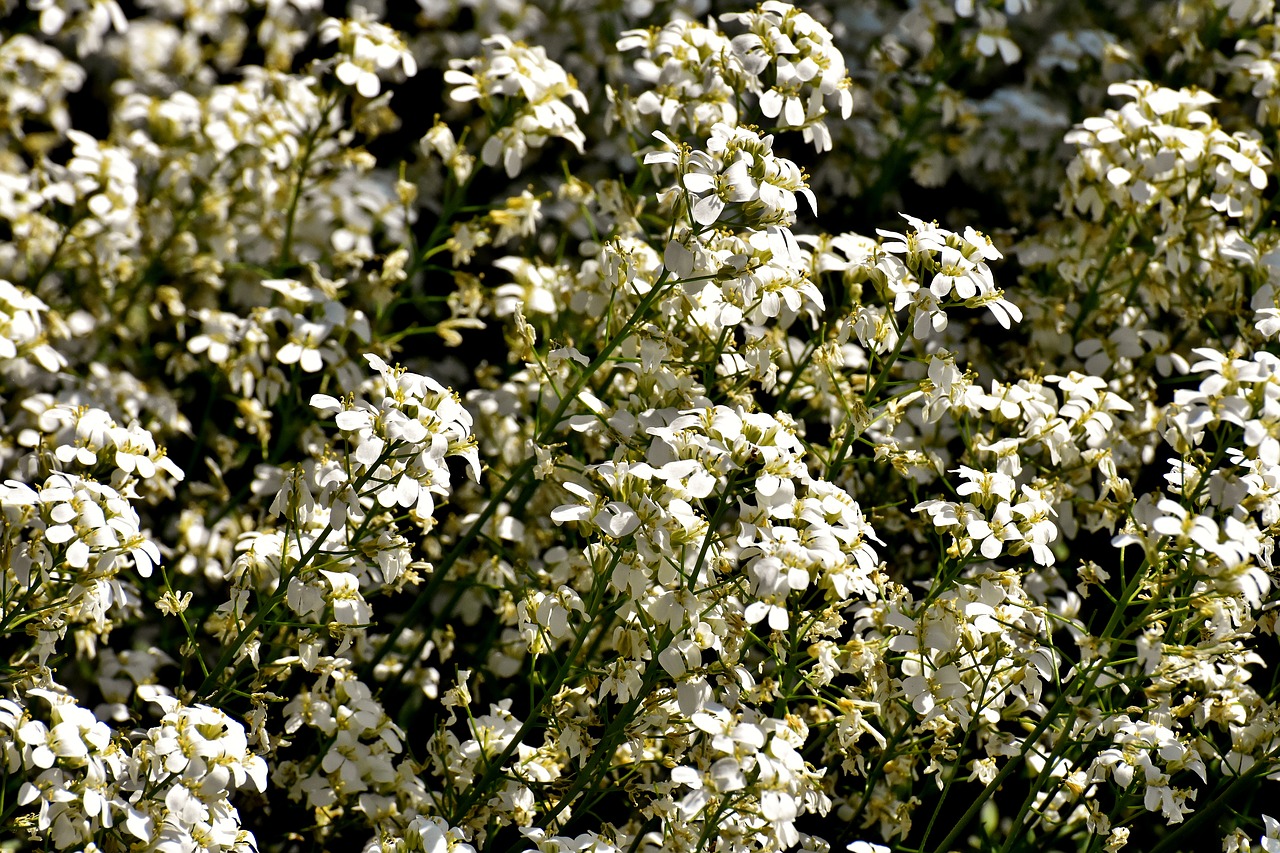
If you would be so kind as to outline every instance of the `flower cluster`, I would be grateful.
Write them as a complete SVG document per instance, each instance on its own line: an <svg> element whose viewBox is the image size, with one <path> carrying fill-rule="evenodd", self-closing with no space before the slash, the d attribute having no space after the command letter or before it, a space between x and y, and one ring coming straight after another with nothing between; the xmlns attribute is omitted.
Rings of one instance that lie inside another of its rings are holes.
<svg viewBox="0 0 1280 853"><path fill-rule="evenodd" d="M821 152L832 148L832 137L826 123L828 99L837 102L842 118L848 118L854 105L844 59L829 30L810 14L776 0L767 0L754 12L724 14L721 21L737 24L747 31L731 38L719 32L711 21L705 26L691 20L675 20L660 29L626 31L617 44L620 51L642 50L633 72L649 86L636 99L632 110L642 115L658 115L663 127L705 132L717 124L737 125L743 96L755 98L762 117L778 121L780 128L802 129L804 139Z"/></svg>
<svg viewBox="0 0 1280 853"><path fill-rule="evenodd" d="M388 364L376 355L365 356L381 379L376 387L382 398L378 404L357 400L340 401L324 393L313 396L310 404L323 414L331 415L350 445L348 483L325 483L345 504L332 503L343 510L330 517L332 527L341 527L348 517L361 522L365 513L358 497L373 497L380 506L413 508L419 518L428 523L434 512L433 494L449 494L450 473L444 463L447 456L464 456L475 479L480 477L479 455L469 437L472 417L449 390L430 378ZM356 484L370 483L370 488L360 489Z"/></svg>
<svg viewBox="0 0 1280 853"><path fill-rule="evenodd" d="M480 154L486 165L494 166L501 161L508 176L514 178L519 172L528 150L542 147L548 138L562 138L582 152L586 137L576 123L574 110L587 111L587 101L574 80L562 67L548 57L544 48L515 43L504 35L494 35L485 40L485 55L469 60L450 60L450 68L445 74L445 82L451 86L450 99L460 103L477 102L484 113L504 123L487 138Z"/></svg>
<svg viewBox="0 0 1280 853"><path fill-rule="evenodd" d="M994 0L732 5L706 0L587 2L16 0L0 3L0 822L6 850L437 853L871 853L1280 849L1280 822L1263 811L1280 773L1277 538L1280 534L1280 19L1270 0L1104 0L1086 5Z"/></svg>
<svg viewBox="0 0 1280 853"><path fill-rule="evenodd" d="M816 200L804 181L804 175L794 162L774 156L772 137L718 123L711 128L705 151L685 152L665 134L656 131L655 136L665 144L667 150L650 153L645 158L645 165L670 165L680 174L680 185L691 194L689 205L693 222L702 228L709 228L722 218L740 220L736 223L758 228L770 225L790 226L795 223L798 193L805 197L812 211L816 212ZM730 212L742 211L738 217L727 216L726 208L731 204Z"/></svg>
<svg viewBox="0 0 1280 853"><path fill-rule="evenodd" d="M399 66L405 76L412 77L417 71L416 61L398 32L376 20L361 16L347 20L329 18L321 22L318 33L320 43L337 42L341 57L334 72L340 82L354 87L362 97L373 98L379 94L381 86L379 74Z"/></svg>
<svg viewBox="0 0 1280 853"><path fill-rule="evenodd" d="M87 710L53 691L37 688L29 697L44 699L50 706L47 724L9 700L0 705L0 727L6 734L6 759L11 769L25 768L33 774L17 793L19 805L37 805L33 828L59 850L89 844L103 832L118 832L154 849L203 849L213 851L246 851L256 849L253 834L241 827L239 814L228 798L238 789L267 790L267 764L249 749L244 727L219 710L205 705L185 706L173 698L155 694L152 699L165 710L163 717L132 746L116 737L109 726Z"/></svg>

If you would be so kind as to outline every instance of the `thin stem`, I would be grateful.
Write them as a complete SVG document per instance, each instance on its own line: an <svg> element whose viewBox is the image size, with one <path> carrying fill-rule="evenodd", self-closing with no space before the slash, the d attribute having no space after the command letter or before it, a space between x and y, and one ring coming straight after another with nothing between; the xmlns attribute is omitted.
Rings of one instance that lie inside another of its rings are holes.
<svg viewBox="0 0 1280 853"><path fill-rule="evenodd" d="M290 261L296 217L304 184L319 137L327 122L329 114L337 102L335 97L321 110L321 114L316 124L305 138L298 171L291 191L290 200L286 214L285 229L277 262L281 271L286 269Z"/></svg>
<svg viewBox="0 0 1280 853"><path fill-rule="evenodd" d="M525 736L534 726L545 723L543 709L558 692L591 632L585 624L576 634L573 646L564 656L555 674L546 686L540 699L529 711L520 727L500 754L491 761L480 780L469 785L467 794L457 806L451 820L451 824L458 825L479 799L485 794L522 743ZM595 579L590 602L584 609L587 614L598 612L612 572L620 560L623 552L620 547L614 553L609 563Z"/></svg>
<svg viewBox="0 0 1280 853"><path fill-rule="evenodd" d="M537 457L528 457L521 463L489 500L485 507L436 567L431 580L416 596L409 608L382 642L377 652L365 667L365 672L370 672L384 659L407 628L420 622L419 617L448 575L453 565L465 553L511 490L533 472ZM605 344L595 358L581 373L562 398L546 425L539 431L534 440L537 445L544 445L558 426L568 409L591 378L641 321L671 277L670 271L664 268L658 280L639 302L634 312L619 331Z"/></svg>

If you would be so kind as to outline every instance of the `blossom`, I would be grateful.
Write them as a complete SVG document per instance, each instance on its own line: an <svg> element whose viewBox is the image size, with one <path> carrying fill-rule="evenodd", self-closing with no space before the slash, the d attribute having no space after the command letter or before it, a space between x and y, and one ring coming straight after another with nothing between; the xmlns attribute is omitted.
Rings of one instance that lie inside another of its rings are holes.
<svg viewBox="0 0 1280 853"><path fill-rule="evenodd" d="M337 42L341 55L334 74L342 83L352 86L364 97L372 98L378 95L381 87L380 74L398 66L406 77L415 76L417 69L416 61L400 34L386 25L363 16L345 20L326 18L319 26L320 43Z"/></svg>
<svg viewBox="0 0 1280 853"><path fill-rule="evenodd" d="M500 844L530 853L700 850L884 853L906 843L1060 848L1088 837L1112 852L1148 836L1186 847L1203 790L1279 773L1276 684L1257 675L1278 622L1274 543L1280 516L1280 241L1271 180L1280 106L1280 36L1265 0L1136 3L1142 14L1091 15L1011 0L796 5L774 0L706 16L703 3L360 2L333 18L320 1L26 0L11 11L30 25L0 39L0 735L8 818L50 850L285 851L303 831L315 848L470 853ZM1280 849L1280 823L1219 809L1225 850ZM987 786L985 808L938 822L951 783Z"/></svg>
<svg viewBox="0 0 1280 853"><path fill-rule="evenodd" d="M572 78L560 65L549 58L544 48L516 42L504 35L494 35L483 40L484 54L470 59L452 59L444 76L452 100L463 103L477 101L482 108L497 115L500 101L511 100L516 114L485 141L481 154L482 160L491 167L501 161L509 178L518 174L527 151L542 146L548 137L563 138L582 152L585 138L576 121L573 108L586 112L587 101Z"/></svg>
<svg viewBox="0 0 1280 853"><path fill-rule="evenodd" d="M902 681L902 692L919 715L932 716L937 705L967 694L968 690L961 680L958 670L949 664L941 668L912 675Z"/></svg>
<svg viewBox="0 0 1280 853"><path fill-rule="evenodd" d="M693 194L690 213L695 223L706 228L720 220L728 205L741 210L747 221L758 226L793 224L797 210L796 195L802 195L816 214L816 198L805 182L804 174L792 161L775 156L772 151L773 137L717 122L711 129L706 149L679 155L669 150L647 154L644 162L649 165L673 165L681 170L681 187ZM670 147L673 143L659 132L654 134Z"/></svg>
<svg viewBox="0 0 1280 853"><path fill-rule="evenodd" d="M321 412L334 414L337 427L350 435L354 448L352 457L376 484L370 493L382 507L413 507L423 519L430 517L434 508L433 494L446 494L450 476L443 460L451 454L465 459L474 478L480 475L478 454L470 438L471 417L453 394L433 379L386 364L379 356L369 354L365 359L379 373L385 394L380 403L340 401L330 395L314 394L311 404Z"/></svg>
<svg viewBox="0 0 1280 853"><path fill-rule="evenodd" d="M1265 853L1276 853L1280 848L1280 822L1269 816L1263 815L1265 834L1260 843Z"/></svg>

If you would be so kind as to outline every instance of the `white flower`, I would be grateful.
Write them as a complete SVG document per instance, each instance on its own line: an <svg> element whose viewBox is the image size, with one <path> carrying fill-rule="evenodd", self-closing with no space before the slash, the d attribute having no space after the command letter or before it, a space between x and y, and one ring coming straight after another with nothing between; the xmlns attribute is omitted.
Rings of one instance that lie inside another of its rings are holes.
<svg viewBox="0 0 1280 853"><path fill-rule="evenodd" d="M49 372L55 372L66 365L66 358L49 343L45 326L45 316L49 308L42 300L5 280L0 279L0 367L20 378L28 371L36 367Z"/></svg>
<svg viewBox="0 0 1280 853"><path fill-rule="evenodd" d="M838 103L841 116L847 119L851 113L853 104L846 72L846 64L829 31L808 13L778 0L768 0L752 12L722 15L721 20L741 24L749 31L731 40L734 53L744 68L768 81L759 99L760 110L767 118L780 118L782 127L802 128L805 140L814 144L818 152L831 149L831 135L824 121L827 111L824 101L833 97Z"/></svg>
<svg viewBox="0 0 1280 853"><path fill-rule="evenodd" d="M721 220L731 204L730 212L740 211L745 224L756 229L772 225L789 226L794 223L797 207L796 194L805 197L812 211L816 213L816 199L806 182L806 177L796 164L773 154L773 137L723 123L712 125L706 150L687 152L679 148L665 135L656 131L655 135L669 150L648 153L645 158L645 164L674 166L679 170L680 187L692 194L690 212L695 223L706 229Z"/></svg>
<svg viewBox="0 0 1280 853"><path fill-rule="evenodd" d="M360 95L366 98L372 98L378 95L381 89L380 75L398 66L406 77L415 76L417 69L416 61L401 35L391 28L363 14L352 19L342 20L327 18L319 26L319 39L322 44L337 41L340 54L334 75L344 84L353 86Z"/></svg>
<svg viewBox="0 0 1280 853"><path fill-rule="evenodd" d="M1015 481L1010 477L998 472L979 471L962 465L955 472L966 478L967 482L957 488L956 493L962 497L976 494L980 495L979 504L987 503L994 496L1006 501L1013 500Z"/></svg>
<svg viewBox="0 0 1280 853"><path fill-rule="evenodd" d="M334 613L334 620L340 624L351 626L365 626L370 623L372 616L372 609L361 594L359 581L357 577L349 572L333 572L321 570L321 574L328 583L330 592L328 597Z"/></svg>
<svg viewBox="0 0 1280 853"><path fill-rule="evenodd" d="M465 459L472 477L478 480L480 475L478 451L471 434L472 419L453 392L431 379L385 363L380 357L370 354L365 358L380 376L382 397L378 404L349 398L342 401L324 393L312 396L311 406L324 413L333 415L338 429L347 434L354 466L353 479L366 483L358 498L345 476L335 472L325 487L326 503L330 496L345 495L342 503L333 503L329 523L340 527L347 519L359 524L364 511L359 498L372 498L377 506L411 508L424 524L434 515L435 496L449 494L450 476L446 461L449 456Z"/></svg>
<svg viewBox="0 0 1280 853"><path fill-rule="evenodd" d="M549 137L563 138L582 153L586 137L577 125L573 107L585 113L588 103L573 79L559 64L548 58L545 49L513 41L505 35L493 35L483 41L484 54L470 59L452 59L443 79L451 88L449 98L460 103L475 101L495 118L502 117L507 120L482 146L481 157L488 166L496 165L501 159L509 178L519 173L526 151L541 147ZM515 115L506 115L508 108L504 102L510 102Z"/></svg>
<svg viewBox="0 0 1280 853"><path fill-rule="evenodd" d="M1280 853L1280 822L1273 818L1267 815L1262 815L1265 830L1263 838L1259 841L1264 853Z"/></svg>
<svg viewBox="0 0 1280 853"><path fill-rule="evenodd" d="M909 661L912 666L908 667L904 666L904 671L909 668L918 672L903 680L901 685L903 696L909 700L917 713L927 718L935 716L939 705L944 705L957 698L965 696L968 692L957 668L951 663L936 669L926 661Z"/></svg>
<svg viewBox="0 0 1280 853"><path fill-rule="evenodd" d="M276 357L279 362L286 365L297 364L305 373L318 373L324 366L326 352L324 348L332 329L329 324L303 321L296 324L290 332L289 340L277 352Z"/></svg>
<svg viewBox="0 0 1280 853"><path fill-rule="evenodd" d="M876 843L858 840L850 843L846 848L851 853L890 853L890 848Z"/></svg>
<svg viewBox="0 0 1280 853"><path fill-rule="evenodd" d="M1014 521L1010 504L1006 501L1000 501L989 519L973 518L967 522L966 531L976 544L980 543L980 550L983 556L989 559L996 559L1008 542L1020 541L1023 537Z"/></svg>

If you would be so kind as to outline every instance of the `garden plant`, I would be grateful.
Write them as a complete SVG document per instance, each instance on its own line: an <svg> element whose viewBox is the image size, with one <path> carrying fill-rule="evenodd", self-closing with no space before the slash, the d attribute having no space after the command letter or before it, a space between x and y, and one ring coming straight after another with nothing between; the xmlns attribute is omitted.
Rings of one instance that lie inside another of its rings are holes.
<svg viewBox="0 0 1280 853"><path fill-rule="evenodd" d="M178 0L0 0L0 851L316 853L1032 853L1280 853L1280 600L1273 560L1280 520L1280 26L1273 0L763 0Z"/></svg>

